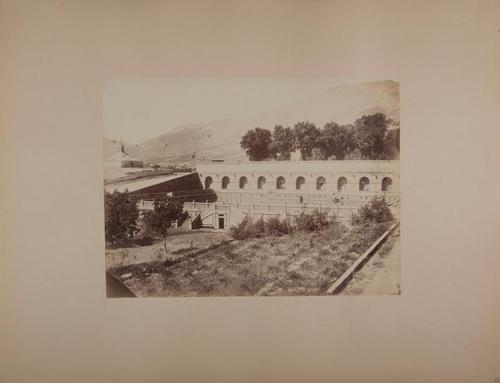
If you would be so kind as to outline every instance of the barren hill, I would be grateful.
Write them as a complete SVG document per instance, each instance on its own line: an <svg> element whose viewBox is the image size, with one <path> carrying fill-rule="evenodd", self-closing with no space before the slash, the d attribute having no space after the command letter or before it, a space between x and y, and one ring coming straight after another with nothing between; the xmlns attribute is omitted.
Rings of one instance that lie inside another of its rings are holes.
<svg viewBox="0 0 500 383"><path fill-rule="evenodd" d="M395 121L399 121L399 83L392 81L375 81L356 84L350 84L335 86L322 93L290 106L266 112L249 120L224 120L203 124L195 124L183 125L155 138L140 144L127 147L128 152L148 163L155 163L166 165L184 163L189 164L214 159L223 159L227 161L245 160L246 156L239 144L242 135L248 130L257 126L272 130L275 124L279 123L285 126L291 126L300 121L311 121L320 126L330 121L335 121L339 123L351 123L363 115L382 112ZM111 145L105 143L105 149Z"/></svg>

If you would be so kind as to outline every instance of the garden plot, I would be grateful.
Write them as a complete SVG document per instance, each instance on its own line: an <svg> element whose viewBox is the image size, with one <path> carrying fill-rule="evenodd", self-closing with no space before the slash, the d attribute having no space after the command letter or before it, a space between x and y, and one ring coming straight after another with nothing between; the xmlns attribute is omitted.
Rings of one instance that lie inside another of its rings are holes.
<svg viewBox="0 0 500 383"><path fill-rule="evenodd" d="M303 295L324 295L329 286L390 226L392 222L376 223L369 223L348 228L339 222L335 223L318 232L297 232L281 236L272 236L231 241L227 234L215 233L192 232L192 237L186 234L170 240L170 246L175 254L167 259L155 259L151 248L138 250L139 254L134 253L136 248L126 249L135 260L122 265L118 262L119 256L112 252L120 250L110 250L110 272L120 279L138 296L244 296L255 295L278 296ZM203 248L191 248L190 243L191 239L196 243L204 243ZM214 234L220 234L217 238Z"/></svg>

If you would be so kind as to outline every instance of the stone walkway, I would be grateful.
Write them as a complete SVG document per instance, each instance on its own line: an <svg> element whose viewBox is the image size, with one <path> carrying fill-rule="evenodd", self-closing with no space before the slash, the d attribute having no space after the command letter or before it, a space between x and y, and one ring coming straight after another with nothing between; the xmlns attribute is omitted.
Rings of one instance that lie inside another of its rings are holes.
<svg viewBox="0 0 500 383"><path fill-rule="evenodd" d="M400 236L395 237L391 236L388 240L354 276L344 289L339 295L396 295L400 294L400 277L401 273L400 250ZM392 243L392 247L388 252L384 254L384 246L390 246Z"/></svg>

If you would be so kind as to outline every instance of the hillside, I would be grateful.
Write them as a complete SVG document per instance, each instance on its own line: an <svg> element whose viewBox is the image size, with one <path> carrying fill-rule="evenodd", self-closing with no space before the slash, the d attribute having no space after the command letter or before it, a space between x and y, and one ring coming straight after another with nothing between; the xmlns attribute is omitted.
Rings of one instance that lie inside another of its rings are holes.
<svg viewBox="0 0 500 383"><path fill-rule="evenodd" d="M103 137L103 158L106 158L117 152L121 150L120 141L118 140L105 137Z"/></svg>
<svg viewBox="0 0 500 383"><path fill-rule="evenodd" d="M257 126L269 129L273 128L275 124L279 123L285 126L293 126L296 122L308 120L320 126L330 121L335 121L339 123L351 123L364 114L370 114L380 112L385 113L389 118L399 121L399 83L392 81L374 81L357 84L348 84L333 87L322 93L290 106L270 111L248 120L240 120L230 119L206 123L183 125L153 139L140 144L127 147L129 153L149 163L156 163L164 165L183 163L191 164L212 159L223 159L227 161L237 161L246 159L246 155L239 145L241 137L246 131ZM105 143L105 149L115 147Z"/></svg>

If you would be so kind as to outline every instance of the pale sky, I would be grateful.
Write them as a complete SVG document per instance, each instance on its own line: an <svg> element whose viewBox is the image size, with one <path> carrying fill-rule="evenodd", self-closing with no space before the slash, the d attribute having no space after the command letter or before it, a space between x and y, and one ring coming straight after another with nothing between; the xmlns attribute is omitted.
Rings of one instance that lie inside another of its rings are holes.
<svg viewBox="0 0 500 383"><path fill-rule="evenodd" d="M345 80L326 78L200 78L193 77L184 78L170 78L124 79L109 79L103 83L103 136L115 139L122 137L124 141L130 144L140 143L160 135L181 125L195 123L205 123L226 119L247 119L267 111L286 106L323 92L334 86L345 83L359 83L368 79Z"/></svg>

